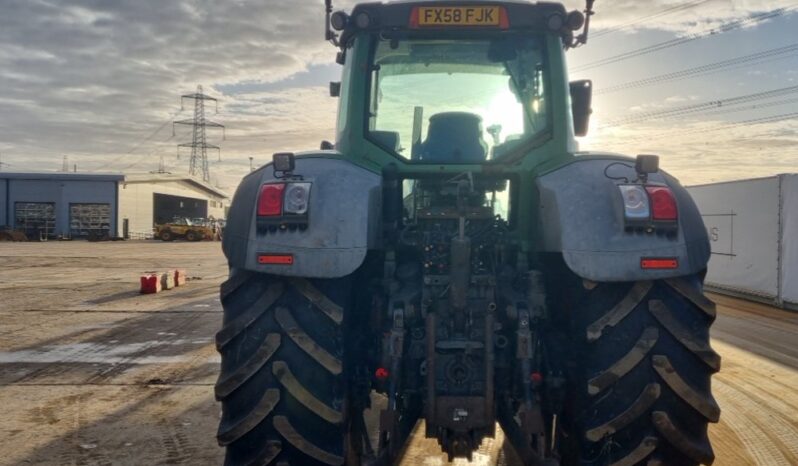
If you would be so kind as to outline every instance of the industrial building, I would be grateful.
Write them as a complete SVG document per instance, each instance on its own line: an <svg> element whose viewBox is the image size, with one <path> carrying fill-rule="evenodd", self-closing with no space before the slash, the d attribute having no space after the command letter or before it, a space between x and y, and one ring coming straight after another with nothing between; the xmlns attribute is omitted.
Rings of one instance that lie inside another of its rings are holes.
<svg viewBox="0 0 798 466"><path fill-rule="evenodd" d="M0 226L24 231L30 239L103 237L150 238L155 224L169 221L175 217L224 219L228 200L227 194L211 185L190 177L163 173L145 174L103 174L56 172L46 173L20 173L0 172Z"/></svg>

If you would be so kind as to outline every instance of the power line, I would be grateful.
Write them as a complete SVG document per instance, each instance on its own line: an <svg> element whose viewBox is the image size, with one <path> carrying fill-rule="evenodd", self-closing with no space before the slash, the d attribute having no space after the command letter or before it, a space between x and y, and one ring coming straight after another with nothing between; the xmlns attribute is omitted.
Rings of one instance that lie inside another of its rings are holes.
<svg viewBox="0 0 798 466"><path fill-rule="evenodd" d="M629 29L645 21L665 16L672 13L690 9L713 0L699 0L697 1L689 2L669 7L649 15L643 16L634 20L606 29L599 30L598 32L592 33L590 38L593 39L624 30Z"/></svg>
<svg viewBox="0 0 798 466"><path fill-rule="evenodd" d="M139 166L144 163L149 163L153 161L151 157L157 153L161 159L163 158L164 148L171 140L175 138L175 134L171 134L168 138L156 141L152 141L155 146L156 147L146 154L146 157L137 157L130 163L119 168L118 171L123 172L137 166ZM181 138L187 134L191 134L191 129L186 133L180 133ZM174 166L170 162L170 167L174 168Z"/></svg>
<svg viewBox="0 0 798 466"><path fill-rule="evenodd" d="M595 61L573 69L572 72L579 72L615 63L680 45L696 40L734 30L749 25L757 23L781 16L795 9L795 6L784 8L780 8L769 12L753 15L747 18L731 22L709 30L680 37L623 53Z"/></svg>
<svg viewBox="0 0 798 466"><path fill-rule="evenodd" d="M672 138L677 135L681 137L687 134L695 134L711 132L743 126L754 125L784 121L798 118L798 112L791 112L780 114L745 120L733 122L722 123L709 128L696 128L689 130L681 128L679 130L628 137L624 135L623 142L632 142L643 141L648 142L653 139ZM747 136L748 140L754 136Z"/></svg>
<svg viewBox="0 0 798 466"><path fill-rule="evenodd" d="M716 111L708 112L703 113L704 116L709 116L743 112L741 111L759 110L765 108L780 106L794 103L798 103L798 98L793 98L791 99L782 100L771 102L767 102L746 107L741 108L737 108L725 109Z"/></svg>
<svg viewBox="0 0 798 466"><path fill-rule="evenodd" d="M782 96L798 92L798 85L766 91L740 96L710 101L691 105L656 111L642 113L630 116L622 117L610 120L601 127L609 127L632 123L644 122L652 119L679 116L708 111L722 107L726 107L759 100L763 100Z"/></svg>
<svg viewBox="0 0 798 466"><path fill-rule="evenodd" d="M137 143L130 149L121 155L117 156L93 169L94 172L110 166L117 162L126 156L131 154L137 150L146 142L150 141L174 119L178 115L184 110L180 108L180 110L169 115L169 117L157 128Z"/></svg>
<svg viewBox="0 0 798 466"><path fill-rule="evenodd" d="M737 57L713 63L650 77L597 89L594 92L595 95L605 94L681 79L708 74L740 65L745 66L766 61L769 59L779 59L794 53L798 52L798 43L767 50L744 56Z"/></svg>

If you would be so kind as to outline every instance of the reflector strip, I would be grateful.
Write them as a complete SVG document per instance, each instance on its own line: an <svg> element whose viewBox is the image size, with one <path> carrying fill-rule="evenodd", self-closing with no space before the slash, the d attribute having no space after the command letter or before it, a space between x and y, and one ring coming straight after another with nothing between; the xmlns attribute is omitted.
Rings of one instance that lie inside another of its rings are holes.
<svg viewBox="0 0 798 466"><path fill-rule="evenodd" d="M640 263L642 269L674 269L678 268L678 258L642 258Z"/></svg>
<svg viewBox="0 0 798 466"><path fill-rule="evenodd" d="M258 264L279 265L293 265L294 259L292 254L258 254Z"/></svg>

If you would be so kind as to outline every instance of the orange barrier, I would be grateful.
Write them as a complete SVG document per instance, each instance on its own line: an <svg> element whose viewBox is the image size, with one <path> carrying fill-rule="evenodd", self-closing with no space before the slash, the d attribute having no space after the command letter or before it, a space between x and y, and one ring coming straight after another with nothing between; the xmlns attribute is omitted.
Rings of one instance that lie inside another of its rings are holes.
<svg viewBox="0 0 798 466"><path fill-rule="evenodd" d="M146 273L140 277L140 294L152 294L160 292L162 289L161 276L157 273Z"/></svg>
<svg viewBox="0 0 798 466"><path fill-rule="evenodd" d="M167 290L171 289L175 287L175 275L174 271L170 270L161 274L161 283L162 289Z"/></svg>
<svg viewBox="0 0 798 466"><path fill-rule="evenodd" d="M174 272L174 282L175 286L182 286L186 284L186 273L185 269L176 269Z"/></svg>

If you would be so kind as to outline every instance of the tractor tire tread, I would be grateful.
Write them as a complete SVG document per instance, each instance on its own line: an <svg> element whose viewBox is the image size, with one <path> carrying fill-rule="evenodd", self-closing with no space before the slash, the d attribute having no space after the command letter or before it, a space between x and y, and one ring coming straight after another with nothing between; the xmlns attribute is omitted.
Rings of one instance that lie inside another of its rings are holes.
<svg viewBox="0 0 798 466"><path fill-rule="evenodd" d="M707 433L707 423L719 421L720 410L710 391L710 377L720 369L720 358L709 345L709 328L715 317L715 305L703 295L700 275L674 279L620 283L600 283L590 288L580 287L570 322L581 349L575 377L583 383L581 390L576 390L574 426L582 434L581 465L615 464L621 466L657 462L669 466L692 466L711 463L714 457Z"/></svg>
<svg viewBox="0 0 798 466"><path fill-rule="evenodd" d="M258 351L249 358L246 363L241 366L233 373L217 382L214 388L217 401L221 400L227 396L239 387L256 373L268 362L278 349L281 342L281 335L276 333L270 333L266 338Z"/></svg>
<svg viewBox="0 0 798 466"><path fill-rule="evenodd" d="M284 438L298 449L304 452L318 461L333 466L342 465L344 459L342 456L331 453L314 444L298 433L287 417L283 416L276 416L273 421L275 428Z"/></svg>
<svg viewBox="0 0 798 466"><path fill-rule="evenodd" d="M328 406L317 398L306 388L302 384L295 376L285 362L281 361L276 361L271 365L274 375L287 392L311 411L331 424L338 424L342 422L343 417L342 413Z"/></svg>
<svg viewBox="0 0 798 466"><path fill-rule="evenodd" d="M283 287L281 283L275 283L270 286L250 307L224 326L216 335L216 346L219 351L231 341L245 330L273 305L283 293Z"/></svg>
<svg viewBox="0 0 798 466"><path fill-rule="evenodd" d="M276 318L284 333L296 344L319 364L334 375L339 375L342 371L342 364L341 360L328 352L314 341L302 328L293 317L290 310L284 307L277 307L276 312Z"/></svg>
<svg viewBox="0 0 798 466"><path fill-rule="evenodd" d="M346 385L342 360L344 340L342 318L338 323L329 313L342 312L349 304L349 282L347 278L330 280L296 279L233 269L230 279L221 286L220 293L225 313L222 329L216 335L217 347L222 356L221 372L215 387L215 395L222 404L222 416L217 435L219 444L226 447L225 466L276 464L327 465L341 464L346 452L346 426L343 408L346 404Z"/></svg>
<svg viewBox="0 0 798 466"><path fill-rule="evenodd" d="M643 332L634 346L626 355L619 359L611 366L599 374L588 381L588 393L591 395L596 395L610 386L625 375L640 363L654 346L659 338L659 333L657 327L647 327Z"/></svg>

